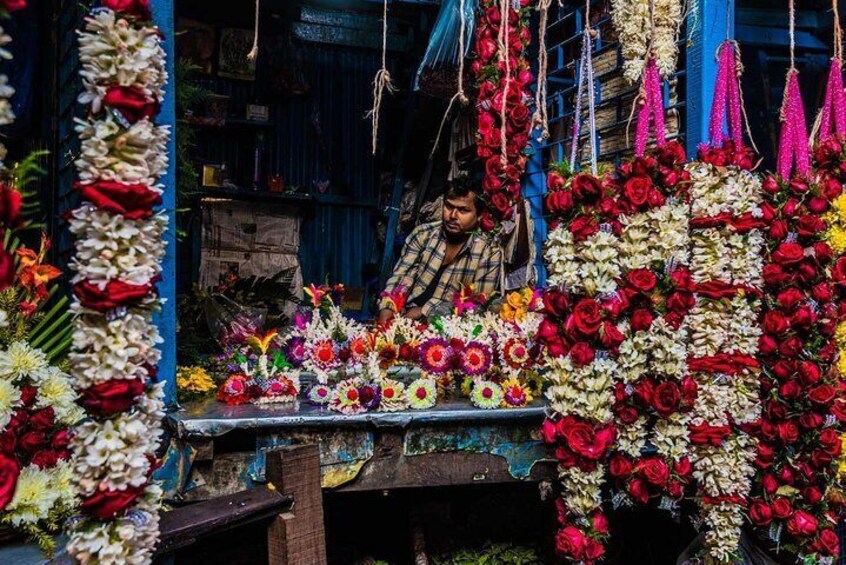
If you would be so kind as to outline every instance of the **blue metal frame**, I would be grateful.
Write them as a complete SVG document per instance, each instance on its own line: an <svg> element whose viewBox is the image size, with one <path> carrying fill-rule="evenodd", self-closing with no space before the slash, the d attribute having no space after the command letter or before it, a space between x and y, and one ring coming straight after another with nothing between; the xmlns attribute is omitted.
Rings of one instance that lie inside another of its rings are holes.
<svg viewBox="0 0 846 565"><path fill-rule="evenodd" d="M167 71L171 81L166 91L157 123L171 126L171 136L167 149L170 159L167 173L161 180L164 185L163 203L162 207L168 215L170 228L165 235L167 252L163 262L162 279L158 285L159 296L165 301L162 309L154 318L163 341L161 346L162 356L159 366L159 380L165 382L165 402L169 407L176 405L176 324L176 182L175 137L176 132L174 71L175 63L175 25L173 0L151 0L151 6L155 22L164 37L164 47L167 57Z"/></svg>
<svg viewBox="0 0 846 565"><path fill-rule="evenodd" d="M713 88L716 81L717 67L716 51L719 46L725 39L734 38L734 16L735 4L734 0L699 0L695 5L697 9L688 17L688 29L692 30L687 48L687 94L686 99L687 115L686 134L687 150L689 155L695 155L699 144L707 141L709 120L712 103Z"/></svg>

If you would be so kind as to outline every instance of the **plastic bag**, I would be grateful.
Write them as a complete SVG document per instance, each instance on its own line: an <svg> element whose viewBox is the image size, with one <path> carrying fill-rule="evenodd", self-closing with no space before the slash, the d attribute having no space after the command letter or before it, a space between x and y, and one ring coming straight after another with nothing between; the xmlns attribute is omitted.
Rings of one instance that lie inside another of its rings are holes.
<svg viewBox="0 0 846 565"><path fill-rule="evenodd" d="M457 90L457 71L459 64L459 36L461 25L460 0L444 0L432 30L427 48L415 78L415 90L419 89L432 96L444 98L451 98ZM464 42L465 51L460 56L464 58L472 47L476 23L475 16L479 0L464 0L465 27Z"/></svg>
<svg viewBox="0 0 846 565"><path fill-rule="evenodd" d="M203 305L208 325L212 335L222 349L226 350L229 346L243 344L246 337L254 334L263 329L266 321L267 313L267 308L243 306L221 294L214 294L209 296Z"/></svg>

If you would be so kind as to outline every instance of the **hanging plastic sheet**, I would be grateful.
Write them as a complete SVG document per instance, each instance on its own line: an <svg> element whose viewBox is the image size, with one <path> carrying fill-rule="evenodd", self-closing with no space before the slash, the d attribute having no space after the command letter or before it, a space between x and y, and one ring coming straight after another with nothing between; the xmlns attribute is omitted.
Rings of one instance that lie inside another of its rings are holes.
<svg viewBox="0 0 846 565"><path fill-rule="evenodd" d="M444 0L432 30L428 46L418 70L415 81L415 88L429 95L449 99L455 94L457 86L457 70L459 63L459 35L461 27L461 0ZM464 52L461 57L466 56L472 46L475 29L475 15L478 5L478 0L464 0L464 7Z"/></svg>

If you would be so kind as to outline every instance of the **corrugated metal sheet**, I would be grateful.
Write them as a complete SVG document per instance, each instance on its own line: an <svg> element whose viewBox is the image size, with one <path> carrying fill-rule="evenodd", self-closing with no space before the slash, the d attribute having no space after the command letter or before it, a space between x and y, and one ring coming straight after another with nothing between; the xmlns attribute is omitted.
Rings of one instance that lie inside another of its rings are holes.
<svg viewBox="0 0 846 565"><path fill-rule="evenodd" d="M289 185L303 186L313 191L314 182L332 179L328 193L333 196L334 204L319 204L312 215L304 220L300 255L306 281L321 280L327 276L352 286L362 286L362 266L373 259L376 242L375 222L378 179L375 160L370 155L370 123L363 117L371 104L371 85L373 76L380 64L379 54L371 51L342 49L318 45L303 45L302 59L305 63L304 73L311 87L310 95L288 101L270 98L261 92L262 76L255 81L241 81L217 78L200 81L204 86L217 93L230 96L230 115L242 112L247 103L269 104L275 127L266 131L265 153L266 173L283 175ZM254 137L249 131L236 133L228 129L201 134L196 156L210 162L225 162L234 172L239 183L246 184L252 178Z"/></svg>

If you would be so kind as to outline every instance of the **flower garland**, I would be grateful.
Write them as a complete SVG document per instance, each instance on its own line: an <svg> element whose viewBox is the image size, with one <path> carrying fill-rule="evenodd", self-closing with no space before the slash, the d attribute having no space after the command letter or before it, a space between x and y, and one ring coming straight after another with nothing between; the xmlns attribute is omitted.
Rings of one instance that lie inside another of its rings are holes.
<svg viewBox="0 0 846 565"><path fill-rule="evenodd" d="M683 168L685 153L682 145L675 141L621 166L617 173L623 210L620 261L623 274L621 292L625 295L631 314L631 323L618 356L619 373L615 389L616 401L614 410L618 423L617 451L610 460L609 470L617 484L618 494L613 498L615 505L637 502L643 504L655 497L661 497L661 507L674 511L692 479L687 422L697 395L696 381L688 375L686 362L688 330L685 318L693 306L692 279L689 270L688 206L686 192L689 176ZM654 448L649 455L643 455L648 445Z"/></svg>
<svg viewBox="0 0 846 565"><path fill-rule="evenodd" d="M621 317L626 308L625 295L618 292L617 282L621 269L619 258L621 223L617 189L609 175L599 178L583 173L570 176L565 168L558 167L548 173L546 208L552 217L552 234L546 246L546 259L553 274L551 284L561 285L547 290L543 298L545 317L538 330L537 340L544 347L550 385L546 393L551 413L542 426L542 437L554 450L559 463L560 498L558 504L559 530L556 539L556 553L567 561L593 563L605 554L604 543L608 536L607 521L602 509L602 488L605 472L604 464L617 435L612 410L614 402L614 377L619 370L617 354L628 327Z"/></svg>
<svg viewBox="0 0 846 565"><path fill-rule="evenodd" d="M645 68L650 50L655 60L662 78L667 78L675 71L678 54L677 41L683 15L682 3L678 0L651 0L652 10L650 14L650 0L612 0L611 5L612 22L617 34L623 60L623 75L631 83L638 82Z"/></svg>
<svg viewBox="0 0 846 565"><path fill-rule="evenodd" d="M151 481L163 418L162 384L155 384L161 339L151 317L160 304L154 292L165 250L162 238L168 220L163 213L154 211L163 189L159 180L166 172L169 128L152 123L160 105L167 76L161 34L150 22L149 6L144 0L130 1L105 0L102 7L90 12L79 35L81 73L84 91L78 100L89 108L89 116L77 123L82 148L76 164L80 178L76 187L86 202L70 214L70 230L76 237L76 253L72 262L76 318L71 361L75 385L92 418L78 425L72 445L76 460L73 478L82 498L82 514L68 522L68 552L81 563L150 563L158 534L158 507L162 489Z"/></svg>
<svg viewBox="0 0 846 565"><path fill-rule="evenodd" d="M752 152L730 140L717 147L702 147L698 161L687 166L691 179L691 271L696 302L689 315L688 370L698 386L699 392L689 424L693 472L699 491L700 520L707 528L705 544L710 559L718 563L729 563L739 551L740 534L752 476L756 441L746 432L761 417L757 381L759 369L755 356L761 331L758 324L762 278L761 256L763 237L760 228L766 223L766 213L761 204L761 182L749 169L753 161Z"/></svg>
<svg viewBox="0 0 846 565"><path fill-rule="evenodd" d="M817 148L816 155L820 168L814 180L796 175L790 181L770 176L764 183L771 217L763 273L768 300L761 322L764 330L759 349L763 367L761 381L764 415L757 431L760 443L756 460L755 497L750 508L750 519L779 547L799 556L829 562L839 554L839 543L834 528L838 520L826 496L836 478L842 445L836 423L846 420L842 386L832 368L835 362L838 312L838 268L832 247L826 241L826 218L836 220L842 188L836 166L831 159L843 153L839 142L832 140Z"/></svg>
<svg viewBox="0 0 846 565"><path fill-rule="evenodd" d="M477 156L486 164L482 186L488 209L480 216L480 227L487 232L495 231L505 222L513 218L516 203L521 199L520 179L525 170L527 158L524 152L528 144L532 117L529 107L532 97L529 88L534 79L526 53L531 37L529 26L532 0L482 0L476 34L476 58L472 66L478 85L477 107L478 115Z"/></svg>

